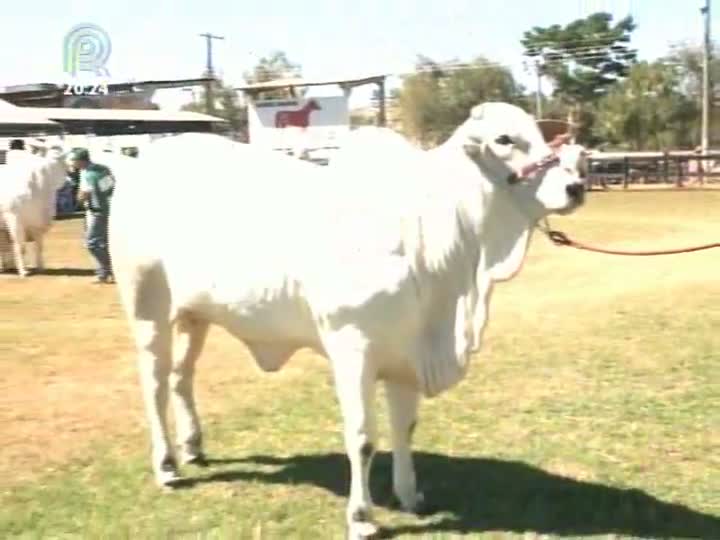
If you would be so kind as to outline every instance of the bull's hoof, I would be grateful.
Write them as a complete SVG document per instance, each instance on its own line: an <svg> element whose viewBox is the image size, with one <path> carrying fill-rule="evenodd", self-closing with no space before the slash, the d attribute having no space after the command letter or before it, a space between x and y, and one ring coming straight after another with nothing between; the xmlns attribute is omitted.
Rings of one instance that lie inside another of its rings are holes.
<svg viewBox="0 0 720 540"><path fill-rule="evenodd" d="M179 474L176 466L174 460L167 460L162 465L160 469L155 471L155 478L158 485L162 488L173 489L182 483L183 479Z"/></svg>
<svg viewBox="0 0 720 540"><path fill-rule="evenodd" d="M167 492L171 492L183 487L185 487L186 479L181 476L177 474L170 478L166 478L161 481L158 481L158 483L163 490Z"/></svg>
<svg viewBox="0 0 720 540"><path fill-rule="evenodd" d="M357 521L352 523L349 525L348 536L348 540L366 540L379 538L379 529L375 524L369 521Z"/></svg>
<svg viewBox="0 0 720 540"><path fill-rule="evenodd" d="M395 495L395 506L403 511L420 516L428 515L433 512L433 508L428 503L423 493L419 491L412 495L414 496L401 498L397 495Z"/></svg>
<svg viewBox="0 0 720 540"><path fill-rule="evenodd" d="M193 456L188 455L183 457L182 462L184 464L191 465L199 467L208 467L209 463L204 453L202 452L198 454Z"/></svg>

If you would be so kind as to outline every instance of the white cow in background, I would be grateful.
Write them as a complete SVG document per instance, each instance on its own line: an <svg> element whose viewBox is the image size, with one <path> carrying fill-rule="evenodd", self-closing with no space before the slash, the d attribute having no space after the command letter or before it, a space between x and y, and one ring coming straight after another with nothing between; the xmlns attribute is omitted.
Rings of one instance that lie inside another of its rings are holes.
<svg viewBox="0 0 720 540"><path fill-rule="evenodd" d="M520 270L535 224L550 213L569 213L583 204L583 185L577 173L579 151L562 152L559 163L530 115L506 103L479 104L445 144L431 151L420 151L386 133L360 141L325 168L211 135L183 135L151 144L135 162L115 172L118 182L110 218L110 248L120 295L134 335L152 443L152 465L157 483L170 486L180 478L168 434L165 409L170 395L175 409L180 460L185 464L204 461L201 429L193 395L194 367L211 324L220 325L246 344L261 369L275 372L300 348L310 347L329 358L344 422L345 445L352 471L347 517L350 537L361 538L375 534L368 475L377 440L373 405L376 380L384 381L389 407L393 453L393 489L405 510L417 510L422 501L416 482L410 444L420 396L433 397L462 380L472 355L479 350L493 284L511 278Z"/></svg>
<svg viewBox="0 0 720 540"><path fill-rule="evenodd" d="M43 238L50 228L56 213L56 193L66 180L66 169L63 156L55 150L50 157L42 157L23 150L12 150L7 153L5 165L0 166L0 261L5 269L14 266L21 277L27 276L28 272L24 259L24 250L25 242L34 242L36 266L38 270L44 270Z"/></svg>

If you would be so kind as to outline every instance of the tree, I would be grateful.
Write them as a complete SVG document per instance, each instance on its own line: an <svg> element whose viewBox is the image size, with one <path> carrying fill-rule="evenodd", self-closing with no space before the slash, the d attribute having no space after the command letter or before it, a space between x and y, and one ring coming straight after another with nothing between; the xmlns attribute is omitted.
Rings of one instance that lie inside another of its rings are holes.
<svg viewBox="0 0 720 540"><path fill-rule="evenodd" d="M702 107L703 62L703 52L700 47L676 46L663 60L675 65L681 79L680 88L683 93L690 97L700 111ZM714 43L711 48L710 67L711 95L710 122L710 139L712 145L716 145L720 139L720 110L717 99L720 80L720 45ZM692 125L693 138L695 144L699 144L699 135L701 127L701 119L699 114Z"/></svg>
<svg viewBox="0 0 720 540"><path fill-rule="evenodd" d="M237 91L231 86L226 84L221 82L213 87L213 94L215 109L215 115L228 121L230 134L233 138L244 141L249 140L248 127L248 114L247 107L242 101ZM297 76L300 71L300 66L289 61L286 54L281 51L276 51L265 57L261 58L256 66L249 72L244 75L245 80L250 84ZM205 113L205 90L203 90L199 102L195 102L182 106L183 110ZM287 92L282 89L264 92L262 97L271 98L287 98Z"/></svg>
<svg viewBox="0 0 720 540"><path fill-rule="evenodd" d="M570 121L578 117L582 108L589 108L611 89L614 84L626 77L636 58L636 52L629 48L631 33L636 27L631 15L612 25L612 14L599 12L582 19L578 19L563 27L557 24L547 27L537 27L525 32L521 42L525 50L525 54L537 63L542 75L548 77L554 85L554 93L571 109Z"/></svg>
<svg viewBox="0 0 720 540"><path fill-rule="evenodd" d="M419 56L416 68L416 73L406 78L398 96L398 102L403 129L408 136L415 139L425 146L437 145L446 139L456 127L466 120L472 107L486 101L497 100L518 103L521 98L521 89L514 79L509 69L490 62L484 58L480 57L459 67L456 61L440 64L426 57Z"/></svg>
<svg viewBox="0 0 720 540"><path fill-rule="evenodd" d="M290 61L284 51L274 51L269 55L260 59L258 63L251 71L244 74L244 77L248 84L261 83L279 79L296 78L301 76L301 66ZM279 99L288 98L288 92L284 89L263 91L263 97L270 99L276 98ZM301 96L305 94L306 89L297 89Z"/></svg>
<svg viewBox="0 0 720 540"><path fill-rule="evenodd" d="M694 145L699 133L692 127L697 121L699 110L697 104L682 91L682 78L674 67L659 61L654 63L641 62L633 66L625 80L614 87L600 102L597 109L597 120L596 133L611 145L621 149L644 150L661 150L680 147L688 148Z"/></svg>
<svg viewBox="0 0 720 540"><path fill-rule="evenodd" d="M234 139L247 141L248 117L246 105L242 103L237 91L232 86L221 83L216 86L213 94L215 105L215 116L227 120L229 124L229 133ZM199 102L194 102L182 106L182 110L205 113L205 90L203 89Z"/></svg>
<svg viewBox="0 0 720 540"><path fill-rule="evenodd" d="M703 51L701 47L686 46L677 46L667 55L661 60L677 65L682 79L681 84L681 90L699 101L702 96L703 66ZM713 44L711 48L710 75L711 81L716 82L720 81L720 58L718 58L718 53L720 49L717 44Z"/></svg>

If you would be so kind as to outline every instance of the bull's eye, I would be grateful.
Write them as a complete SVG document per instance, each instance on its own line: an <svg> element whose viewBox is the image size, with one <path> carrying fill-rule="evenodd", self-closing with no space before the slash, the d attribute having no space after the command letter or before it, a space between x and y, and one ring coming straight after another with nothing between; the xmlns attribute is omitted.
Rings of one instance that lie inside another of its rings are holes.
<svg viewBox="0 0 720 540"><path fill-rule="evenodd" d="M512 145L514 142L512 138L506 134L502 134L504 135L501 135L495 139L495 143L502 145Z"/></svg>

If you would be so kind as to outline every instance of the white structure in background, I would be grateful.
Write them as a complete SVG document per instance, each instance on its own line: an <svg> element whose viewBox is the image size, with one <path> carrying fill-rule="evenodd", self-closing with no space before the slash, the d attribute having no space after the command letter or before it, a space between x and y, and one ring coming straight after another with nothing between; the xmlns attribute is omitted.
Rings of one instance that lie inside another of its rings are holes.
<svg viewBox="0 0 720 540"><path fill-rule="evenodd" d="M337 147L336 140L349 131L350 123L348 96L312 97L284 100L271 100L251 102L248 107L248 119L250 142L277 150L290 151L294 153L304 150L312 150Z"/></svg>
<svg viewBox="0 0 720 540"><path fill-rule="evenodd" d="M84 135L67 135L64 140L64 146L67 148L82 147L86 148L90 151L92 159L101 154L106 153L113 153L120 154L124 148L135 148L139 151L153 140L152 134L139 134L137 135L118 135L106 136Z"/></svg>
<svg viewBox="0 0 720 540"><path fill-rule="evenodd" d="M385 74L357 79L312 81L298 79L284 79L248 85L237 89L244 93L248 108L249 143L320 162L326 162L330 154L339 147L339 141L350 132L350 98L353 88L369 84L377 84L379 100L378 125L385 125ZM337 87L336 95L312 95L312 90L305 95L295 91L300 87ZM278 99L278 91L287 95ZM266 98L268 92L273 92L273 98Z"/></svg>

